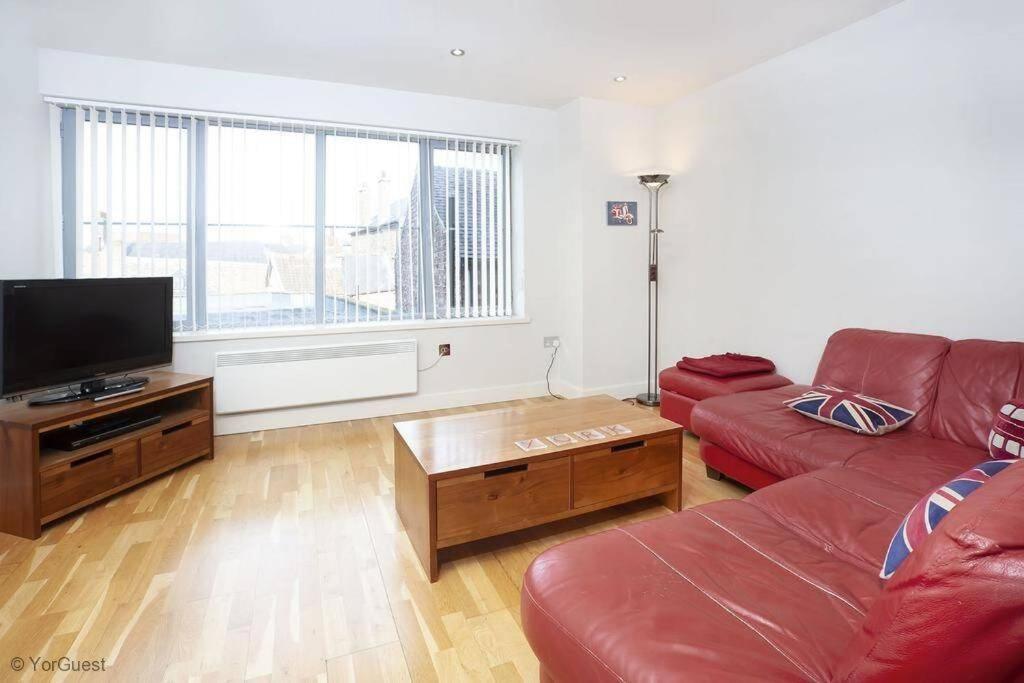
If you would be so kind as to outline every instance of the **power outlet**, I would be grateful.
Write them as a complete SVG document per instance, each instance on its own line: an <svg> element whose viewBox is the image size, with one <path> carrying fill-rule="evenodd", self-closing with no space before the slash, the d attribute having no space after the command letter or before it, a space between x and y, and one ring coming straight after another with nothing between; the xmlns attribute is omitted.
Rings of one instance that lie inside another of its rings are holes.
<svg viewBox="0 0 1024 683"><path fill-rule="evenodd" d="M438 352L439 356L451 356L452 354L451 343L444 343L438 345Z"/></svg>
<svg viewBox="0 0 1024 683"><path fill-rule="evenodd" d="M557 336L548 336L543 338L543 342L544 348L557 348L560 344L560 338Z"/></svg>

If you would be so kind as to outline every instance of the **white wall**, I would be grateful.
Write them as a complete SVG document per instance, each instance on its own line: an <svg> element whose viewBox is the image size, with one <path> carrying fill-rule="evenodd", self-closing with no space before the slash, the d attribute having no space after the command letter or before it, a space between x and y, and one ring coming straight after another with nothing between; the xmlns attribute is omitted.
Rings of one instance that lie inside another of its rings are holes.
<svg viewBox="0 0 1024 683"><path fill-rule="evenodd" d="M35 47L32 41L32 15L29 0L4 0L0 5L0 25L3 29L0 43L0 186L0 279L52 274L51 235L45 228L49 222L48 117L46 107L39 99L35 63Z"/></svg>
<svg viewBox="0 0 1024 683"><path fill-rule="evenodd" d="M610 393L620 397L635 395L645 388L647 317L648 202L646 190L639 184L637 174L650 170L656 158L655 112L652 108L591 99L578 99L558 111L562 137L562 183L565 200L565 243L561 250L566 266L564 270L565 343L561 369L567 392L575 394ZM606 201L638 201L637 223L631 227L606 226Z"/></svg>
<svg viewBox="0 0 1024 683"><path fill-rule="evenodd" d="M911 0L665 107L660 113L666 164L676 175L665 196L664 338L668 358L726 351L764 353L796 380L809 381L828 333L847 325L935 333L955 337L1024 339L1024 279L1021 265L1024 243L1024 4L1016 0Z"/></svg>
<svg viewBox="0 0 1024 683"><path fill-rule="evenodd" d="M561 197L556 170L559 163L557 115L550 110L337 84L103 57L43 49L39 51L39 93L126 103L269 115L509 138L522 141L516 181L523 198L515 223L524 236L525 310L529 323L391 332L351 333L333 335L176 343L174 368L188 372L212 373L214 353L226 350L320 345L338 341L417 337L420 343L421 366L435 358L438 343L451 342L454 355L420 377L420 391L413 396L218 418L219 433L406 412L543 394L548 354L542 347L543 336L561 334L560 254L552 246L561 233Z"/></svg>

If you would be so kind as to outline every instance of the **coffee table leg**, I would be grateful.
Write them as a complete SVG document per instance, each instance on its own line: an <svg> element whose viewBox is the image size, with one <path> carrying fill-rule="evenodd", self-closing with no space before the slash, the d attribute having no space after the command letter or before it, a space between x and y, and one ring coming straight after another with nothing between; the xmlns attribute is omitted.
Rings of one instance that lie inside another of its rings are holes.
<svg viewBox="0 0 1024 683"><path fill-rule="evenodd" d="M396 509L412 545L431 583L438 579L438 568L436 538L436 504L435 483L430 481L419 463L396 430L394 445L395 475L395 501Z"/></svg>
<svg viewBox="0 0 1024 683"><path fill-rule="evenodd" d="M679 456L677 460L676 488L659 496L663 505L676 513L682 509L682 490L683 446L681 435L679 441Z"/></svg>
<svg viewBox="0 0 1024 683"><path fill-rule="evenodd" d="M659 497L663 505L674 512L677 512L681 510L681 490L677 488L671 491L661 494Z"/></svg>

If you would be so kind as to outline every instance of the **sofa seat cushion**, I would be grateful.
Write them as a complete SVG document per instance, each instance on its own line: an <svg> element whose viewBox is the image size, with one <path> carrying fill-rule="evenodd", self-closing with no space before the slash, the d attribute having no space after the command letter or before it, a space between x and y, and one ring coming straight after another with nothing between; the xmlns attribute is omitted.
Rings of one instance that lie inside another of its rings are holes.
<svg viewBox="0 0 1024 683"><path fill-rule="evenodd" d="M922 494L940 485L954 476L972 467L988 457L988 452L976 448L965 446L955 442L935 439L922 435L906 433L896 433L874 440L875 447L857 451L844 462L847 468L869 473L878 478L898 483Z"/></svg>
<svg viewBox="0 0 1024 683"><path fill-rule="evenodd" d="M875 439L811 420L786 406L784 402L805 393L810 388L802 385L792 385L778 389L711 398L701 402L694 409L691 417L693 429L698 436L740 456L767 471L786 478L833 465L841 464L853 453L868 448Z"/></svg>
<svg viewBox="0 0 1024 683"><path fill-rule="evenodd" d="M879 437L866 436L814 421L786 407L783 402L803 393L808 387L794 385L780 389L713 398L700 402L693 410L691 418L693 429L699 436L784 479L831 466L843 465L869 471L893 482L910 481L910 487L921 492L938 485L975 464L985 457L985 452L955 442L938 440L922 433L902 430Z"/></svg>
<svg viewBox="0 0 1024 683"><path fill-rule="evenodd" d="M931 487L921 487L888 481L869 473L838 466L834 466L782 481L747 496L746 502L785 524L808 542L818 545L866 572L877 573L893 533L905 515Z"/></svg>
<svg viewBox="0 0 1024 683"><path fill-rule="evenodd" d="M732 394L740 392L773 389L791 384L790 380L773 372L729 377L719 377L683 370L673 366L661 371L659 375L659 388L697 400L701 400L709 397Z"/></svg>
<svg viewBox="0 0 1024 683"><path fill-rule="evenodd" d="M881 589L874 566L870 572L849 563L823 545L793 531L786 522L744 501L721 501L661 518L571 541L543 552L527 569L522 592L523 625L532 646L554 680L687 680L826 680Z"/></svg>

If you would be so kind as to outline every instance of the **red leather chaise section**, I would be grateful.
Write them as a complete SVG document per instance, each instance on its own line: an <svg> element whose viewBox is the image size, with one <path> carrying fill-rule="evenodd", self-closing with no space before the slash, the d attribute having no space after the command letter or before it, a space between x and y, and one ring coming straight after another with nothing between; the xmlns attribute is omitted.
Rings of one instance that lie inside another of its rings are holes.
<svg viewBox="0 0 1024 683"><path fill-rule="evenodd" d="M866 473L837 466L788 480L737 501L723 501L558 545L539 556L526 572L522 594L523 626L547 676L557 681L832 681L1010 681L1024 674L1024 467L1019 464L1008 469L958 505L887 583L877 577L892 532L925 490L875 479Z"/></svg>
<svg viewBox="0 0 1024 683"><path fill-rule="evenodd" d="M724 501L562 544L541 554L526 573L522 595L523 628L550 676L559 681L594 680L829 680L883 590L877 575L894 528L927 489L877 480L869 474L844 468L829 468L774 485L738 501Z"/></svg>

